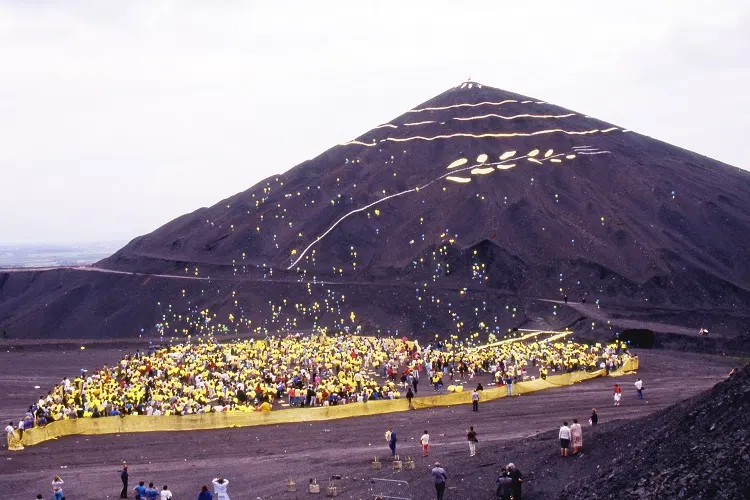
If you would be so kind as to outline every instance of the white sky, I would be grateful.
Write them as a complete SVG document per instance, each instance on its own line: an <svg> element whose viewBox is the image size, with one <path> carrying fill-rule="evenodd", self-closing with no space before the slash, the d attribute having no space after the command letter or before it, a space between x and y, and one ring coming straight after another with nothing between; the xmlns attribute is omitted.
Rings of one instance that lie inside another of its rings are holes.
<svg viewBox="0 0 750 500"><path fill-rule="evenodd" d="M0 0L0 242L61 242L126 239L145 233L184 213L214 203L394 117L467 78L552 102L745 168L750 168L750 149L746 145L750 123L750 7L749 1L530 1L521 6L502 1L259 2L244 1L44 1Z"/></svg>

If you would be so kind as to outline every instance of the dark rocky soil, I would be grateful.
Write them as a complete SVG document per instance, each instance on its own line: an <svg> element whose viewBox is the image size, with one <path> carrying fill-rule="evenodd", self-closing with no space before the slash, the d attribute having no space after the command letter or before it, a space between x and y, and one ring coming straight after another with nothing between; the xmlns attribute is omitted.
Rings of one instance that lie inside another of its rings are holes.
<svg viewBox="0 0 750 500"><path fill-rule="evenodd" d="M619 424L595 441L597 447L608 450L610 457L595 473L568 486L559 499L564 500L633 498L644 499L750 499L750 364L730 378L706 392L645 418ZM685 383L691 383L687 377Z"/></svg>

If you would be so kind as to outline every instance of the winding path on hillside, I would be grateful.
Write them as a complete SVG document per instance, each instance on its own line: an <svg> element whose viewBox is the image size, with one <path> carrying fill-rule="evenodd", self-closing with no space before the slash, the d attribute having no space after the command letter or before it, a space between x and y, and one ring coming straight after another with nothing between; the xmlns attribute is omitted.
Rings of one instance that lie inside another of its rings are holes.
<svg viewBox="0 0 750 500"><path fill-rule="evenodd" d="M692 336L698 336L698 332L694 329L670 324L641 320L620 318L608 312L595 304L586 304L578 302L564 301L547 299L537 299L543 302L553 303L569 307L582 315L595 321L608 322L612 325L626 329L648 329L660 333L665 333ZM712 335L713 339L718 336Z"/></svg>

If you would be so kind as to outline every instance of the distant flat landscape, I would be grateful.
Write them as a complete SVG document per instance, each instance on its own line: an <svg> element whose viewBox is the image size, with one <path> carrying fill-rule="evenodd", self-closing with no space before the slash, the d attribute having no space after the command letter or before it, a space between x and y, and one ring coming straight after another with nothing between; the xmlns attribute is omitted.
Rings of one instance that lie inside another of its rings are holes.
<svg viewBox="0 0 750 500"><path fill-rule="evenodd" d="M78 265L87 265L98 261L111 255L123 245L123 241L112 241L110 242L96 242L69 244L6 244L0 243L0 268L13 268L26 267L30 268Z"/></svg>

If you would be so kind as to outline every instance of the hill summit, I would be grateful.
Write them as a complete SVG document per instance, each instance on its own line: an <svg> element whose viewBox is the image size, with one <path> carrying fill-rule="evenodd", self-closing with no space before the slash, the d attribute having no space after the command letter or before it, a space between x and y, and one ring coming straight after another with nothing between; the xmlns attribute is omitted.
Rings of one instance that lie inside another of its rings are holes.
<svg viewBox="0 0 750 500"><path fill-rule="evenodd" d="M103 275L118 276L116 298L90 297L81 292L80 300L110 304L95 306L86 313L111 318L129 276L149 275L165 283L126 288L140 306L122 305L147 325L168 315L159 297L175 299L193 294L189 304L179 306L192 314L206 306L274 329L267 316L273 312L277 327L341 326L352 313L382 328L397 326L419 336L435 329L503 331L506 327L522 326L529 318L520 311L522 299L572 297L670 309L715 308L750 311L750 265L746 260L745 239L750 230L750 173L546 102L471 82L464 82L398 116L283 173L276 175L211 207L198 209L138 238L96 266ZM19 321L19 313L0 303L0 322ZM336 287L348 287L344 307ZM157 294L154 304L149 305L141 293ZM185 291L187 278L202 282ZM185 278L179 283L169 283L170 275ZM392 286L385 295L373 287ZM26 294L37 301L44 291Z"/></svg>

